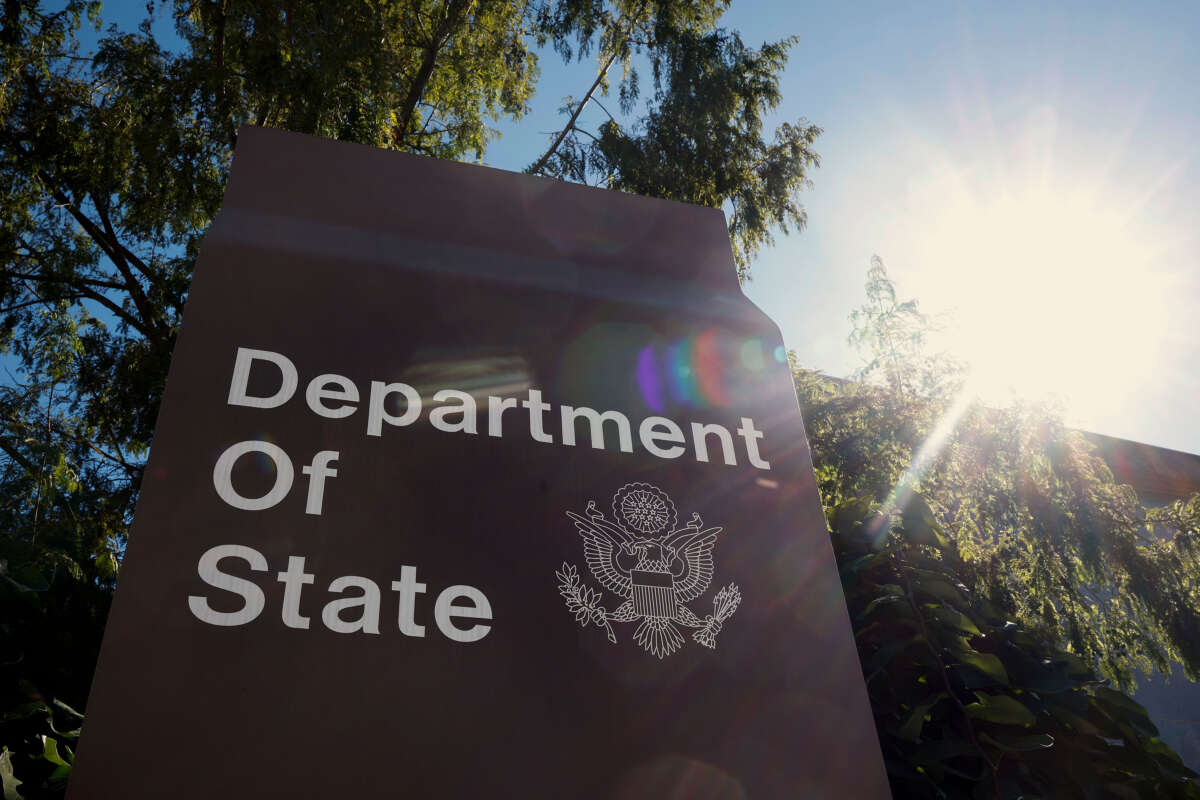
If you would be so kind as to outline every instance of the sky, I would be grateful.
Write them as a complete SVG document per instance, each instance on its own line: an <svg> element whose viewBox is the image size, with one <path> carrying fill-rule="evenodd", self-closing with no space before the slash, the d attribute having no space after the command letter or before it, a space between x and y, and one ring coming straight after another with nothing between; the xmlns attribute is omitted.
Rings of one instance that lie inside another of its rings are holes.
<svg viewBox="0 0 1200 800"><path fill-rule="evenodd" d="M864 284L871 257L879 254L903 297L912 297L946 326L934 344L974 363L973 389L987 404L1002 405L1016 396L1056 401L1076 427L1200 454L1200 251L1196 221L1200 198L1200 7L1196 3L811 3L739 1L722 20L749 44L797 35L781 85L783 100L768 126L805 117L825 130L816 146L823 160L803 198L809 225L758 254L746 294L775 320L803 365L845 377L861 363L847 342L849 312L865 300ZM561 97L585 92L593 65L564 69L553 54L544 54L542 83L531 116L505 130L484 158L492 166L518 170L532 161L560 123Z"/></svg>
<svg viewBox="0 0 1200 800"><path fill-rule="evenodd" d="M1075 427L1200 454L1200 264L1200 49L1200 3L838 2L798 4L787 0L736 0L721 22L751 44L797 36L781 85L783 99L767 127L804 117L825 130L816 145L822 160L802 198L809 225L758 253L746 294L775 320L802 365L847 377L861 364L847 341L850 312L865 300L864 283L872 255L880 255L899 290L944 323L933 344L973 364L970 391L992 406L1020 397L1053 400ZM566 95L582 96L594 76L594 62L567 65L547 50L532 112L521 121L503 123L483 162L518 171L535 160L564 119L558 112ZM143 2L106 3L104 19L131 28L143 14ZM160 19L155 31L170 34L170 20ZM583 116L597 120L603 112L591 107Z"/></svg>

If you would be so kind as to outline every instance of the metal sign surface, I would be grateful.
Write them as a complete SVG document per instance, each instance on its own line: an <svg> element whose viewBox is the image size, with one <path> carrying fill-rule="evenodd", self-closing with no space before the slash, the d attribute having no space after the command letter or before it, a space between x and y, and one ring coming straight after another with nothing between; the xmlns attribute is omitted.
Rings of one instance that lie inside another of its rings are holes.
<svg viewBox="0 0 1200 800"><path fill-rule="evenodd" d="M202 248L91 698L71 798L454 797L888 797L884 773L814 480L807 444L778 330L737 287L724 220L718 211L255 128L242 130L225 204Z"/></svg>

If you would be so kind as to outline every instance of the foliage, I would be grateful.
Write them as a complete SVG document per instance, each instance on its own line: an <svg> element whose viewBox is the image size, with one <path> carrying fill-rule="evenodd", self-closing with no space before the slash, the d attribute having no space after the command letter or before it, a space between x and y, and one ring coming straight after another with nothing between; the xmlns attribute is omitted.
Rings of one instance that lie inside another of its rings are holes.
<svg viewBox="0 0 1200 800"><path fill-rule="evenodd" d="M1193 520L1173 528L1167 510L1146 511L1129 487L1115 484L1112 474L1083 436L1043 409L1021 407L998 411L976 407L954 410L949 402L907 401L865 386L844 386L811 372L797 377L823 495L831 505L861 495L885 503L918 486L964 554L964 580L1021 623L1065 644L1125 687L1131 685L1138 671L1168 670L1172 660L1179 660L1192 680L1200 676L1200 601L1195 584L1200 526ZM947 411L957 417L950 431L936 429Z"/></svg>
<svg viewBox="0 0 1200 800"><path fill-rule="evenodd" d="M738 35L713 27L719 15L720 3L701 4L682 17L672 4L640 4L618 5L619 15L605 17L584 13L586 31L595 28L601 65L595 82L581 101L568 101L569 123L556 135L553 148L530 167L531 171L637 193L726 209L740 278L748 278L749 259L762 245L772 243L771 229L804 228L806 213L794 197L798 191L810 185L808 171L820 163L813 146L821 130L805 120L780 125L769 142L763 136L763 116L780 102L778 78L794 39L765 44L758 50L747 49ZM595 135L578 128L579 114L598 92L608 94L607 74L617 61L624 69L617 96L622 110L631 111L640 95L639 76L631 57L642 54L651 66L655 91L650 110L637 124L623 127L612 114ZM592 4L566 3L574 13L578 6L600 8ZM589 52L591 39L581 39L581 52Z"/></svg>
<svg viewBox="0 0 1200 800"><path fill-rule="evenodd" d="M963 555L963 581L1023 625L1065 645L1124 686L1131 685L1137 671L1168 670L1171 660L1181 661L1191 679L1200 678L1200 600L1193 585L1200 532L1194 504L1148 512L1130 487L1116 484L1111 472L1080 432L1069 429L1051 410L1033 405L991 410L949 393L956 381L943 379L933 396L838 381L800 370L796 382L814 451L822 495L830 506L856 496L894 504L914 489L922 494ZM868 343L867 361L889 374L911 374L912 364L887 365L894 357L885 338L860 335L865 327L880 328L887 306L873 318L862 311L852 318L859 327L851 341ZM872 269L869 286L881 280L881 273ZM889 297L896 297L885 275Z"/></svg>
<svg viewBox="0 0 1200 800"><path fill-rule="evenodd" d="M828 510L833 540L880 741L894 796L908 798L970 797L975 798L1200 798L1197 777L1160 738L1144 709L1126 695L1105 686L1086 660L1012 621L999 608L967 587L959 577L971 571L921 495L911 494L905 507L885 515L869 499L851 498Z"/></svg>
<svg viewBox="0 0 1200 800"><path fill-rule="evenodd" d="M928 355L928 335L935 327L935 321L920 311L918 301L914 299L901 301L880 257L875 254L871 260L866 287L867 303L852 312L850 318L853 328L848 340L865 356L864 363L855 376L857 380L882 384L892 393L903 398L917 397L934 398L947 396L960 388L964 364L943 353Z"/></svg>
<svg viewBox="0 0 1200 800"><path fill-rule="evenodd" d="M866 377L883 374L882 384L842 381L797 368L796 382L884 752L897 796L1192 797L1197 788L1136 703L1104 683L1130 688L1138 671L1169 670L1172 660L1181 661L1192 680L1200 674L1196 580L1200 539L1200 496L1165 509L1145 510L1129 487L1119 486L1087 441L1045 408L986 409L953 394L959 382L953 365L924 356L924 326L915 303L901 302L877 258L868 279L869 302L853 316L854 342L865 348Z"/></svg>
<svg viewBox="0 0 1200 800"><path fill-rule="evenodd" d="M0 739L5 745L0 771L5 799L60 797L70 773L74 743L78 737L84 716L57 696L44 696L33 683L15 676L27 674L56 689L56 695L85 697L91 676L90 663L80 669L81 655L96 652L111 598L108 586L56 578L55 572L67 568L64 563L4 536L0 540L0 663L4 664L3 681L0 685Z"/></svg>
<svg viewBox="0 0 1200 800"><path fill-rule="evenodd" d="M212 104L204 115L225 128L210 130L210 139L234 141L237 124L248 122L382 147L389 146L444 158L479 157L495 132L486 122L525 113L539 69L528 38L534 10L528 1L488 2L419 0L405 3L301 3L213 2L175 4L175 18L188 50L178 61L195 83L194 97ZM129 48L123 41L114 43L121 52Z"/></svg>

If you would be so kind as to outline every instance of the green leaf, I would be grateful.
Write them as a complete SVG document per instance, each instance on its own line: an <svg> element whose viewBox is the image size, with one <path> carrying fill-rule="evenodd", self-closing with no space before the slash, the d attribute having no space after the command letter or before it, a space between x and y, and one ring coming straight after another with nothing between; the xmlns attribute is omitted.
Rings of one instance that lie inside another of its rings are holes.
<svg viewBox="0 0 1200 800"><path fill-rule="evenodd" d="M44 702L36 701L35 702L27 703L0 714L0 722L8 722L27 718L34 715L50 713L50 709Z"/></svg>
<svg viewBox="0 0 1200 800"><path fill-rule="evenodd" d="M919 634L904 639L889 641L881 646L863 663L864 672L870 672L880 668L884 668L897 656L910 646L921 641Z"/></svg>
<svg viewBox="0 0 1200 800"><path fill-rule="evenodd" d="M1091 667L1080 657L1072 653L1061 651L1052 658L1053 663L1064 665L1067 675L1071 676L1082 677L1091 676L1092 672Z"/></svg>
<svg viewBox="0 0 1200 800"><path fill-rule="evenodd" d="M864 570L869 568L882 559L878 553L869 553L858 558L841 568L841 572L844 577L851 577Z"/></svg>
<svg viewBox="0 0 1200 800"><path fill-rule="evenodd" d="M977 691L976 695L980 702L970 704L964 707L969 716L981 720L1000 724L1030 726L1036 722L1036 717L1027 707L1017 700L1007 695L997 695L991 696Z"/></svg>
<svg viewBox="0 0 1200 800"><path fill-rule="evenodd" d="M858 619L864 619L881 606L896 603L904 603L902 608L907 609L907 604L904 602L905 598L892 595L887 595L873 599L858 616Z"/></svg>
<svg viewBox="0 0 1200 800"><path fill-rule="evenodd" d="M913 493L901 514L901 521L904 534L907 539L914 543L944 548L948 546L949 542L942 531L926 501L919 494Z"/></svg>
<svg viewBox="0 0 1200 800"><path fill-rule="evenodd" d="M943 601L960 604L966 600L963 591L944 577L928 570L914 569L915 580L912 582L916 591L923 592Z"/></svg>
<svg viewBox="0 0 1200 800"><path fill-rule="evenodd" d="M1029 690L1047 694L1058 694L1081 686L1080 681L1068 678L1061 665L1052 665L1051 667L1035 669L1031 674L1024 674L1022 682L1023 687Z"/></svg>
<svg viewBox="0 0 1200 800"><path fill-rule="evenodd" d="M1052 735L1046 734L1037 734L1017 736L998 734L994 737L985 732L980 734L980 739L989 743L1003 750L1011 752L1028 752L1053 748L1055 741Z"/></svg>
<svg viewBox="0 0 1200 800"><path fill-rule="evenodd" d="M1086 735L1099 737L1103 734L1096 726L1086 719L1061 706L1050 706L1050 712L1053 717L1066 724L1079 733Z"/></svg>
<svg viewBox="0 0 1200 800"><path fill-rule="evenodd" d="M1001 684L1009 685L1009 678L1007 672L999 658L992 654L978 652L971 650L966 650L955 653L959 662L975 669L992 679Z"/></svg>
<svg viewBox="0 0 1200 800"><path fill-rule="evenodd" d="M919 738L925 717L938 702L948 696L945 692L941 692L928 698L913 709L898 729L896 735L900 738L907 741L915 741Z"/></svg>
<svg viewBox="0 0 1200 800"><path fill-rule="evenodd" d="M61 767L70 767L70 762L62 758L58 752L57 741L52 737L44 735L40 737L43 741L43 759ZM68 756L71 756L69 749Z"/></svg>
<svg viewBox="0 0 1200 800"><path fill-rule="evenodd" d="M78 711L59 699L55 698L53 701L53 705L57 708L80 720L84 719L84 714Z"/></svg>
<svg viewBox="0 0 1200 800"><path fill-rule="evenodd" d="M981 631L969 617L953 609L943 606L933 608L931 614L937 621L963 632L976 636L981 635Z"/></svg>
<svg viewBox="0 0 1200 800"><path fill-rule="evenodd" d="M833 515L833 527L835 532L844 536L854 533L860 523L871 513L871 498L851 498L839 504L835 509Z"/></svg>
<svg viewBox="0 0 1200 800"><path fill-rule="evenodd" d="M1102 712L1119 724L1123 722L1133 727L1138 733L1150 737L1158 737L1159 731L1151 721L1145 708L1126 695L1105 687L1097 687L1092 698L1093 703L1099 706Z"/></svg>
<svg viewBox="0 0 1200 800"><path fill-rule="evenodd" d="M15 777L11 759L11 752L5 746L0 754L0 786L3 792L3 800L24 800L17 787L24 782Z"/></svg>

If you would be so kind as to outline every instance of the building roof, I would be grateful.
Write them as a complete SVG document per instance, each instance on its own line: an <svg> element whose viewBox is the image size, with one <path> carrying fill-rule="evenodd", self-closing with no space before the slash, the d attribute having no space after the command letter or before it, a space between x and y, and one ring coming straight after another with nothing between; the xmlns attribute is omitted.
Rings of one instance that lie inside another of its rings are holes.
<svg viewBox="0 0 1200 800"><path fill-rule="evenodd" d="M1098 453L1110 467L1118 483L1130 485L1137 493L1142 503L1148 506L1164 505L1190 496L1200 491L1200 455L1170 449L1089 432L1082 433L1096 447Z"/></svg>

